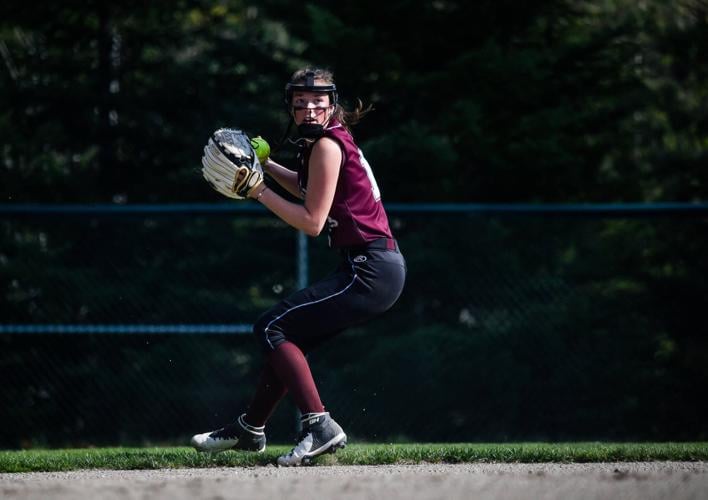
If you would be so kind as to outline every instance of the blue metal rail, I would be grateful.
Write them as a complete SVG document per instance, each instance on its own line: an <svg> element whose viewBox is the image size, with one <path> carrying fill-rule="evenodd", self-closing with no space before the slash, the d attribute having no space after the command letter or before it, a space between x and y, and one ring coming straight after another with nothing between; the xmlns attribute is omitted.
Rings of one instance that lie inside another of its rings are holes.
<svg viewBox="0 0 708 500"><path fill-rule="evenodd" d="M250 334L253 326L249 324L0 324L0 334Z"/></svg>
<svg viewBox="0 0 708 500"><path fill-rule="evenodd" d="M664 202L662 203L537 203L386 203L386 210L392 213L442 214L440 213L511 215L594 215L617 216L697 214L708 214L708 202ZM0 215L130 215L156 215L268 213L262 205L254 203L186 203L164 204L65 204L5 203L0 205Z"/></svg>
<svg viewBox="0 0 708 500"><path fill-rule="evenodd" d="M502 216L528 215L571 216L635 217L650 216L708 216L708 203L702 202L680 203L659 203L540 204L518 203L386 203L386 210L392 214L482 214ZM262 205L254 203L187 203L165 204L44 204L0 204L0 216L116 215L157 216L200 214L222 215L248 213L269 213ZM247 334L251 332L251 325L244 324L38 324L0 324L0 334ZM304 242L298 241L299 253L306 251ZM305 286L301 275L298 279L300 286Z"/></svg>

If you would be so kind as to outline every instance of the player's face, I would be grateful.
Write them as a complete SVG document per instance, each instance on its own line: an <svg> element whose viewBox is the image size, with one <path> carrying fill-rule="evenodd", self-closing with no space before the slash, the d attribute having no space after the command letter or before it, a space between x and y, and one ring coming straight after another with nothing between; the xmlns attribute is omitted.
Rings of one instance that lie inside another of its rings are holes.
<svg viewBox="0 0 708 500"><path fill-rule="evenodd" d="M292 104L294 120L296 125L307 123L325 125L329 119L331 115L332 106L331 106L329 94L317 92L294 92L292 98Z"/></svg>

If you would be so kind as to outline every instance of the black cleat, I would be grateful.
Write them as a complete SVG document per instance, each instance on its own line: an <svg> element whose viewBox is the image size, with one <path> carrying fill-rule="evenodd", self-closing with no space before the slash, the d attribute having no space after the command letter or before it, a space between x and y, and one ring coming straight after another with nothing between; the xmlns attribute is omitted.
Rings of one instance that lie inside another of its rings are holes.
<svg viewBox="0 0 708 500"><path fill-rule="evenodd" d="M324 453L335 453L338 449L346 447L347 437L342 428L326 413L311 413L303 415L301 419L302 431L298 439L298 444L287 454L280 456L277 461L278 465L289 466L308 465L313 458Z"/></svg>
<svg viewBox="0 0 708 500"><path fill-rule="evenodd" d="M198 451L215 453L231 449L248 451L263 452L266 447L266 439L264 431L264 426L258 427L251 426L244 421L244 413L232 424L220 429L210 432L194 435L191 439L190 444Z"/></svg>

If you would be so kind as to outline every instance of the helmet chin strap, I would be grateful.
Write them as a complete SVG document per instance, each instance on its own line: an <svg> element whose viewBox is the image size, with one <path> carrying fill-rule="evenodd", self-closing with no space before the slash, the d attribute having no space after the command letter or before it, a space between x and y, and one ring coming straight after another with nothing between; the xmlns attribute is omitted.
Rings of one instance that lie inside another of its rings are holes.
<svg viewBox="0 0 708 500"><path fill-rule="evenodd" d="M325 127L328 125L332 118L334 113L334 106L332 105L328 107L328 116L324 123L325 124L316 123L308 123L304 122L297 125L298 131L302 139L317 139L323 136L325 131ZM296 108L293 106L291 113L294 121L294 119ZM301 109L308 109L306 108L298 108Z"/></svg>
<svg viewBox="0 0 708 500"><path fill-rule="evenodd" d="M325 131L323 125L318 123L303 123L297 126L300 136L304 139L317 139L323 136Z"/></svg>

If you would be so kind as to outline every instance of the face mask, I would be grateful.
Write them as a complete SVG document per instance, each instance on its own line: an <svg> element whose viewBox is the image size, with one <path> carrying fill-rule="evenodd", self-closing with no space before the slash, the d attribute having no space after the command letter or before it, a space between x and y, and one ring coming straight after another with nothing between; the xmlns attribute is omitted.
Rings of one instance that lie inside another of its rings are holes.
<svg viewBox="0 0 708 500"><path fill-rule="evenodd" d="M318 139L324 135L324 127L322 124L314 123L301 123L298 127L298 131L301 137L309 139Z"/></svg>

